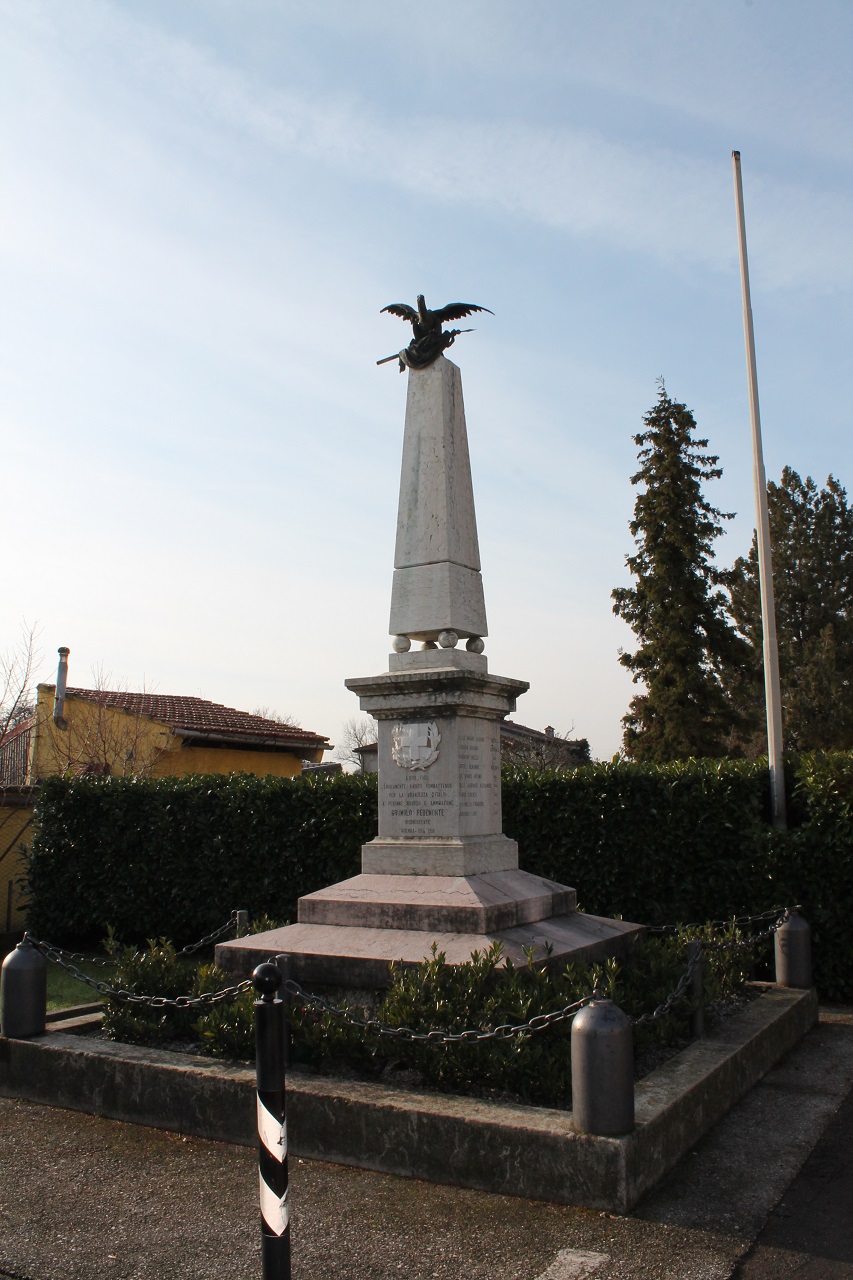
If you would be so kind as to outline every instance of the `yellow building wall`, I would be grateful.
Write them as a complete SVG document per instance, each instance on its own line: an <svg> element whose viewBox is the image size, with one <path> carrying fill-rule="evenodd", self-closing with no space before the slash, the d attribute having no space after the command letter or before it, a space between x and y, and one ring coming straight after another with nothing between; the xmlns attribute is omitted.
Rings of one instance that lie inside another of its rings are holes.
<svg viewBox="0 0 853 1280"><path fill-rule="evenodd" d="M303 757L319 764L323 756L322 749L288 752L258 751L231 747L191 746L160 722L145 716L70 696L66 698L62 727L53 721L54 687L43 685L38 687L36 721L31 749L31 779L35 780L54 775L74 776L84 772L108 772L112 776L181 776L194 773L247 773L262 776L294 777L301 774Z"/></svg>
<svg viewBox="0 0 853 1280"><path fill-rule="evenodd" d="M242 750L238 748L217 748L206 746L181 746L180 741L173 738L174 748L163 752L155 761L150 771L151 776L171 776L208 773L224 774L233 773L245 773L263 776L292 777L302 775L302 758L311 758L319 762L323 752L314 751L293 755L286 753Z"/></svg>
<svg viewBox="0 0 853 1280"><path fill-rule="evenodd" d="M33 829L31 823L34 808L30 805L21 806L4 803L0 792L0 932L5 933L25 929L25 898L23 888L19 882L24 870L24 865L20 855L20 846L29 844Z"/></svg>
<svg viewBox="0 0 853 1280"><path fill-rule="evenodd" d="M54 687L39 685L37 692L36 716L31 749L31 779L35 781L52 775L75 776L85 772L125 776L151 773L156 762L164 752L175 750L179 744L168 727L147 717L73 696L66 697L62 726L54 723Z"/></svg>

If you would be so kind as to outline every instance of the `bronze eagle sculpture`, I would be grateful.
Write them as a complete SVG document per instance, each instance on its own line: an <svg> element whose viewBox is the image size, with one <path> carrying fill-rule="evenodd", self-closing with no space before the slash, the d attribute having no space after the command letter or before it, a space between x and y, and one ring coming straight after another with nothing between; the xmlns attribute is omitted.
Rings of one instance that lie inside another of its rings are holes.
<svg viewBox="0 0 853 1280"><path fill-rule="evenodd" d="M408 367L422 370L432 364L445 349L452 345L459 333L471 331L454 329L445 332L442 327L445 322L461 319L475 312L487 312L494 315L488 308L469 303L452 303L436 310L428 309L423 295L418 295L416 309L404 303L394 303L382 308L380 313L390 313L410 322L413 328L413 337L408 347L396 354L376 362L382 364L398 358L401 372Z"/></svg>

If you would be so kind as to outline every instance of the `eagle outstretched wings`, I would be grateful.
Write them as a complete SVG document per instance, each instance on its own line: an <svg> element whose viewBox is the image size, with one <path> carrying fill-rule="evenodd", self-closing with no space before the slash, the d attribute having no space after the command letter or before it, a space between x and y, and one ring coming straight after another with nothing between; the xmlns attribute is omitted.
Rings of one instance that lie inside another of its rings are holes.
<svg viewBox="0 0 853 1280"><path fill-rule="evenodd" d="M450 321L462 319L476 312L487 312L494 315L489 309L475 304L459 303L452 303L438 310L425 312L427 316L433 319L438 326ZM388 312L412 323L423 320L418 310L404 303L394 303L382 308L381 313Z"/></svg>
<svg viewBox="0 0 853 1280"><path fill-rule="evenodd" d="M396 357L389 357L376 363L384 363L395 358L399 358L401 372L406 366L413 368L424 368L435 361L442 352L453 343L460 330L443 331L442 325L447 322L461 319L478 312L494 313L487 308L474 304L456 302L435 310L427 309L423 294L418 296L416 309L404 303L392 303L381 309L381 313L390 313L412 324L413 338L409 346Z"/></svg>

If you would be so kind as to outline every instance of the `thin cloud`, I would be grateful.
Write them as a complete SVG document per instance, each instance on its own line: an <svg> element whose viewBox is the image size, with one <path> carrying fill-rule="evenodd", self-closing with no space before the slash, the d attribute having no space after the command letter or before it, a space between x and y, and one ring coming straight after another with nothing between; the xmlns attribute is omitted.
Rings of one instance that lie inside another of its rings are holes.
<svg viewBox="0 0 853 1280"><path fill-rule="evenodd" d="M145 28L146 40L127 42L149 71L156 72L161 90L204 118L237 129L281 151L298 154L355 179L403 189L441 203L466 204L608 244L612 248L729 272L734 264L734 218L728 153L714 162L668 148L619 142L592 131L563 126L549 129L520 122L490 122L437 115L384 118L354 98L312 97L299 93L267 90L184 41L166 38ZM805 287L820 293L848 287L853 278L849 228L853 219L853 200L833 192L783 183L759 173L751 177L750 225L756 283L766 288Z"/></svg>
<svg viewBox="0 0 853 1280"><path fill-rule="evenodd" d="M175 131L231 131L277 152L305 158L347 179L403 191L440 204L475 207L489 216L553 228L575 238L669 263L730 273L735 265L734 215L728 152L716 159L564 125L548 128L518 120L461 119L441 114L388 116L354 96L271 90L192 43L95 4L87 10L90 20L113 31L109 45L126 64L118 69L125 90L158 101L157 112ZM853 202L846 193L780 181L746 165L748 215L754 285L767 289L805 288L818 294L846 289L853 280L853 254L848 230L853 220ZM62 59L61 32L57 26L53 57ZM43 23L37 33L44 48Z"/></svg>

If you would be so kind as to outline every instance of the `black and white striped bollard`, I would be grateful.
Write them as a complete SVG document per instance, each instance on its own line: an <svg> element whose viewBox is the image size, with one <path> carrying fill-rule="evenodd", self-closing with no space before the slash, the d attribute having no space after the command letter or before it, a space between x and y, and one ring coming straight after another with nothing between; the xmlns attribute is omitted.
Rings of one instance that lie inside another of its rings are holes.
<svg viewBox="0 0 853 1280"><path fill-rule="evenodd" d="M254 1003L256 1045L257 1115L259 1141L259 1191L261 1218L263 1280L291 1280L291 1274L284 1060L285 1026L285 1003L275 995L282 983L282 974L275 964L265 962L255 969L252 976L255 989L260 997Z"/></svg>

